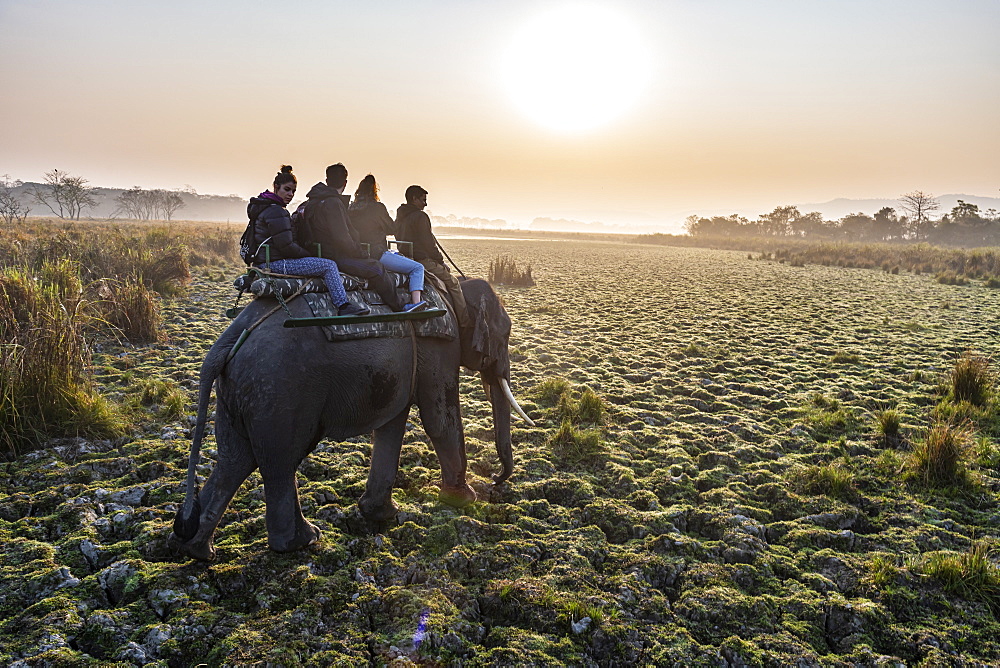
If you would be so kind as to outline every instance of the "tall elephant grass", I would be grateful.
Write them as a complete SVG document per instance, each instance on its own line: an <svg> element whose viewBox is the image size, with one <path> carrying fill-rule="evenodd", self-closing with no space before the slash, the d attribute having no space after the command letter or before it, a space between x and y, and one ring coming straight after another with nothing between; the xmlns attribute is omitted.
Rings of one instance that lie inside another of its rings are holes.
<svg viewBox="0 0 1000 668"><path fill-rule="evenodd" d="M237 249L242 226L196 223L175 223L167 225L89 221L79 221L70 223L36 219L3 234L0 238L0 266L25 265L36 268L45 262L67 257L79 261L83 279L89 281L105 278L137 278L159 294L171 294L189 281L191 267L235 265L240 262Z"/></svg>
<svg viewBox="0 0 1000 668"><path fill-rule="evenodd" d="M85 297L77 266L70 261L43 264L37 275L24 268L10 268L0 271L0 456L16 456L46 437L73 436L110 437L124 433L125 425L116 408L98 393L90 373L90 352L84 333L97 325L96 314L90 301Z"/></svg>
<svg viewBox="0 0 1000 668"><path fill-rule="evenodd" d="M127 408L111 404L97 392L90 370L91 359L88 339L107 338L145 344L160 339L162 323L157 295L171 295L181 291L190 279L191 259L202 265L224 265L236 263L238 229L220 225L176 224L165 226L93 222L62 223L35 219L0 236L0 457L15 456L49 437L76 435L104 438L125 432Z"/></svg>

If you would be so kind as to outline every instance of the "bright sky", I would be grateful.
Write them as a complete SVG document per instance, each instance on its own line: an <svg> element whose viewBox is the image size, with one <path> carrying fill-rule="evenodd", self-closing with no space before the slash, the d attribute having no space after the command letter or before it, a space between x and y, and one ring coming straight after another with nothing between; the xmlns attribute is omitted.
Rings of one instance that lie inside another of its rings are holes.
<svg viewBox="0 0 1000 668"><path fill-rule="evenodd" d="M342 160L351 171L350 191L369 170L376 175L390 209L400 202L406 185L417 182L429 190L432 213L499 218L522 224L539 215L612 223L642 218L678 224L689 212L754 209L763 214L778 205L846 198L893 198L913 190L995 196L1000 183L1000 2L993 0L641 0L585 2L446 0L432 2L293 0L279 2L106 0L0 0L0 173L32 182L54 167L87 177L94 186L181 188L188 184L202 193L252 195L267 187L281 163L294 165L302 189L321 179L325 165Z"/></svg>

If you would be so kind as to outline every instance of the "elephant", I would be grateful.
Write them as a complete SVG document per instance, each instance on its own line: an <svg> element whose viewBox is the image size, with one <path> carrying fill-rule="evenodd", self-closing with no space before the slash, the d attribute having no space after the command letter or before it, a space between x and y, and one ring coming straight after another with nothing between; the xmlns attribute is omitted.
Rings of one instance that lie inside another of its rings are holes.
<svg viewBox="0 0 1000 668"><path fill-rule="evenodd" d="M263 478L268 547L280 553L304 548L319 541L320 530L302 516L295 471L322 438L341 440L372 432L373 446L367 488L357 503L366 519L381 522L393 519L398 510L391 497L410 405L417 404L424 429L433 444L441 469L440 500L458 508L476 501L476 493L466 482L467 459L459 399L459 366L479 372L492 406L496 446L502 470L492 476L495 484L506 482L513 470L510 420L512 407L527 420L510 391L509 338L512 324L496 293L484 279L467 279L461 283L474 325L463 329L458 339L422 338L383 338L328 342L319 327L283 328L283 321L290 316L280 308L260 323L240 346L241 334L276 305L273 299L254 299L235 319L209 350L201 367L198 411L188 465L185 499L175 517L171 541L185 555L208 562L214 559L213 535L229 503L245 479L257 468ZM199 493L196 474L213 383L217 399L215 422L218 461ZM302 299L287 304L291 317L311 317Z"/></svg>

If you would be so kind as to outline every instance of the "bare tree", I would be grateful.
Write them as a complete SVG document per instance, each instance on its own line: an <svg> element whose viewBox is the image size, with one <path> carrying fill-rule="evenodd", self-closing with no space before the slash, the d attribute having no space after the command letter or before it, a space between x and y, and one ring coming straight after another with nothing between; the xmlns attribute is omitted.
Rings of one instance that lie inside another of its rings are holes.
<svg viewBox="0 0 1000 668"><path fill-rule="evenodd" d="M115 212L135 220L143 220L147 221L156 218L157 213L163 211L168 220L165 205L170 194L162 190L147 190L134 185L131 189L121 192L116 199L118 205ZM173 209L169 212L172 216Z"/></svg>
<svg viewBox="0 0 1000 668"><path fill-rule="evenodd" d="M159 200L159 208L162 213L165 220L170 221L176 211L185 206L185 203L178 192L169 191L158 190Z"/></svg>
<svg viewBox="0 0 1000 668"><path fill-rule="evenodd" d="M96 202L92 194L94 188L87 186L88 180L80 176L73 176L64 171L55 169L45 173L45 183L40 187L35 187L31 194L35 201L47 207L52 213L60 218L78 220L84 208L95 206Z"/></svg>
<svg viewBox="0 0 1000 668"><path fill-rule="evenodd" d="M12 180L9 175L5 174L0 177L0 215L8 226L17 223L23 223L30 211L30 207L22 203L15 190L23 184L20 180Z"/></svg>
<svg viewBox="0 0 1000 668"><path fill-rule="evenodd" d="M115 210L115 215L122 215L129 219L140 220L143 216L143 207L144 191L138 185L132 188L121 192L115 199L117 206Z"/></svg>
<svg viewBox="0 0 1000 668"><path fill-rule="evenodd" d="M940 204L933 195L917 190L900 197L901 208L909 214L912 232L917 238L924 235L930 222L929 214L941 208Z"/></svg>

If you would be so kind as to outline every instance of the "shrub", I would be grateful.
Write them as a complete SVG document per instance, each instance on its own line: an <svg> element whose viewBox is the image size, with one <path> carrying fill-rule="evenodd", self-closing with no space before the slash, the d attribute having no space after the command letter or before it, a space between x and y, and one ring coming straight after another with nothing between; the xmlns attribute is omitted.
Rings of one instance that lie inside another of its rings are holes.
<svg viewBox="0 0 1000 668"><path fill-rule="evenodd" d="M956 363L950 375L950 387L951 395L955 401L967 401L972 404L980 407L985 406L992 392L994 380L987 358L970 353L965 353Z"/></svg>
<svg viewBox="0 0 1000 668"><path fill-rule="evenodd" d="M938 423L931 428L925 439L915 444L908 461L909 474L931 488L964 483L967 477L966 459L970 434L967 427L956 427L947 423Z"/></svg>
<svg viewBox="0 0 1000 668"><path fill-rule="evenodd" d="M515 260L510 256L499 256L490 261L488 273L488 281L492 284L499 284L529 287L535 284L532 274L532 265L519 269Z"/></svg>

